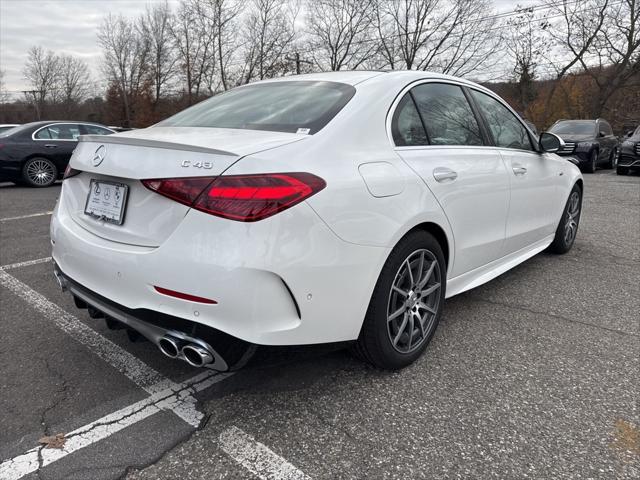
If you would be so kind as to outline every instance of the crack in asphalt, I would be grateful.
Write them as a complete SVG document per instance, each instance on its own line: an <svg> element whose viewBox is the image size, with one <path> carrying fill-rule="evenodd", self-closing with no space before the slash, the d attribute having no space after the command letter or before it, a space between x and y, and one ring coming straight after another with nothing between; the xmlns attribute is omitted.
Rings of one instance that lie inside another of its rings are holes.
<svg viewBox="0 0 640 480"><path fill-rule="evenodd" d="M58 398L51 404L42 410L40 417L40 423L43 428L43 435L46 436L50 435L49 421L48 423L47 419L48 413L54 410L68 398L69 388L70 387L66 379L62 373L52 367L46 357L41 359L44 364L45 368L50 375L58 379L61 383L61 387L57 389L56 393ZM43 461L42 450L46 448L46 444L41 444L38 449L38 470L35 472L38 479L42 479L40 470L43 468Z"/></svg>
<svg viewBox="0 0 640 480"><path fill-rule="evenodd" d="M468 298L473 301L504 307L511 309L519 310L538 315L543 315L568 322L591 327L626 336L631 336L640 338L640 334L633 333L587 322L570 318L557 314L549 312L535 310L526 306L501 302L493 300L489 300L472 295L469 295Z"/></svg>

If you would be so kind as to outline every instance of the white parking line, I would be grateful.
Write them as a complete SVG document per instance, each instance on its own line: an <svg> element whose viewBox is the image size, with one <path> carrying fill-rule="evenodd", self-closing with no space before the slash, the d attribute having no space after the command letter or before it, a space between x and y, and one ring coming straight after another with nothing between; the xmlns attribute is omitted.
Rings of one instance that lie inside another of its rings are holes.
<svg viewBox="0 0 640 480"><path fill-rule="evenodd" d="M5 271L47 262L51 257L11 264L0 267L0 285L5 287L21 298L53 324L85 346L123 374L138 386L150 394L147 398L115 412L66 434L67 440L62 450L36 447L23 454L0 463L0 480L16 480L43 467L61 459L74 452L99 441L162 410L169 410L194 428L198 427L204 415L196 409L196 400L192 394L201 391L228 377L234 373L218 373L206 371L182 383L176 383L162 375L139 359L106 338L22 282ZM229 427L219 436L222 449L238 463L262 479L297 480L309 480L308 476L264 445L236 427Z"/></svg>
<svg viewBox="0 0 640 480"><path fill-rule="evenodd" d="M311 480L308 476L286 460L275 453L263 444L257 441L238 427L232 426L222 432L219 437L220 444L223 451L240 464L259 478L263 480Z"/></svg>
<svg viewBox="0 0 640 480"><path fill-rule="evenodd" d="M183 383L162 389L158 386L156 393L142 400L103 417L66 434L66 441L62 449L56 449L36 447L21 455L5 461L0 464L0 480L17 480L30 473L34 472L79 450L108 437L163 410L171 410L175 412L177 406L194 402L193 393L201 391L226 378L233 373L216 374L212 372L204 372Z"/></svg>
<svg viewBox="0 0 640 480"><path fill-rule="evenodd" d="M43 258L32 260L10 264L0 267L1 270L7 270L25 267L39 264L49 262L53 259L50 257Z"/></svg>
<svg viewBox="0 0 640 480"><path fill-rule="evenodd" d="M5 271L0 269L0 285L4 286L24 300L53 324L87 347L101 358L123 374L138 386L151 393L154 385L168 381L165 377L133 355L101 335L78 319L47 299L42 295Z"/></svg>
<svg viewBox="0 0 640 480"><path fill-rule="evenodd" d="M48 212L44 212L26 215L12 217L8 217L0 219L0 222L4 222L23 219L36 217L50 215L54 212L50 211L46 211Z"/></svg>

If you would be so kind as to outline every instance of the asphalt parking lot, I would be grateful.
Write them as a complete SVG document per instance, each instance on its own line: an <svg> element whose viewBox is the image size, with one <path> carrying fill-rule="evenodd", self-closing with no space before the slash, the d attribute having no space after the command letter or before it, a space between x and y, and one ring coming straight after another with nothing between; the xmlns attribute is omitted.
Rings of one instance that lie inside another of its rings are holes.
<svg viewBox="0 0 640 480"><path fill-rule="evenodd" d="M113 331L74 307L69 296L61 294L51 272L48 223L60 185L42 191L0 184L0 324L2 328L0 359L0 479L101 479L370 478L640 478L640 176L617 176L608 169L585 177L586 191L580 228L574 249L564 257L542 253L490 283L447 301L443 320L424 356L414 365L398 373L381 372L362 364L338 347L260 348L246 368L232 375L199 370L165 358L150 342L129 342L123 330ZM64 434L61 449L39 446L39 439Z"/></svg>

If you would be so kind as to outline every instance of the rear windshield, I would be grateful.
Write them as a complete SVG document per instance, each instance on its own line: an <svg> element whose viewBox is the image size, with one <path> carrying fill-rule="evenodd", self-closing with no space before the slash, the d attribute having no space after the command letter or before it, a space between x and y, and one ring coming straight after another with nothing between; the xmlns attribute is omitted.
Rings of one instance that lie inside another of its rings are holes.
<svg viewBox="0 0 640 480"><path fill-rule="evenodd" d="M216 96L187 109L159 123L158 126L231 128L313 134L320 130L342 109L355 93L355 87L342 83L319 81L280 81L256 84L240 87Z"/></svg>
<svg viewBox="0 0 640 480"><path fill-rule="evenodd" d="M550 131L556 134L590 135L594 135L595 129L595 123L592 121L564 121L558 123L551 127Z"/></svg>

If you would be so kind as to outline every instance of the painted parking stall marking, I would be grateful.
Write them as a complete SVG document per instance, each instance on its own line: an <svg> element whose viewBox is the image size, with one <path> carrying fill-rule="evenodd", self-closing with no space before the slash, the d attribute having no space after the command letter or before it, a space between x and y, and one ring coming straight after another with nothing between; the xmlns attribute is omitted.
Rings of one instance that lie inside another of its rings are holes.
<svg viewBox="0 0 640 480"><path fill-rule="evenodd" d="M9 217L0 219L0 222L5 222L24 219L42 216L52 215L53 211L46 211L48 212L43 212L25 215L19 216Z"/></svg>
<svg viewBox="0 0 640 480"><path fill-rule="evenodd" d="M26 267L39 264L48 262L53 259L50 257L43 258L37 259L7 265L0 267L0 270L9 270L13 269Z"/></svg>
<svg viewBox="0 0 640 480"><path fill-rule="evenodd" d="M311 480L308 476L286 460L252 437L236 426L231 426L223 431L219 437L220 445L223 451L241 465L262 480Z"/></svg>
<svg viewBox="0 0 640 480"><path fill-rule="evenodd" d="M17 480L73 453L108 437L161 411L171 411L193 428L198 428L204 416L196 407L197 401L194 395L231 376L233 372L221 373L207 370L181 383L174 382L96 331L6 271L51 262L51 256L7 265L0 266L0 285L12 292L41 314L44 318L85 346L114 368L118 370L137 386L149 393L148 397L65 434L65 443L63 449L48 449L44 445L35 447L22 454L0 463L0 480ZM243 467L263 479L303 480L310 479L304 473L252 437L235 426L225 430L220 436L220 445L223 451Z"/></svg>
<svg viewBox="0 0 640 480"><path fill-rule="evenodd" d="M182 404L194 402L193 393L203 390L228 377L230 373L203 372L180 384L167 388L161 389L162 383L157 386L157 392L142 400L130 405L70 432L65 435L66 441L63 449L48 449L43 446L34 448L21 455L5 461L0 464L0 480L17 480L28 474L36 471L81 449L108 437L163 410L171 410L175 412ZM192 421L200 423L201 417L194 417Z"/></svg>

